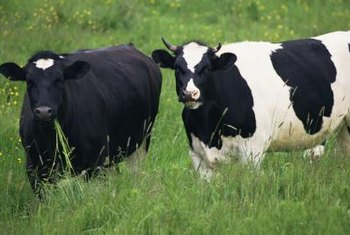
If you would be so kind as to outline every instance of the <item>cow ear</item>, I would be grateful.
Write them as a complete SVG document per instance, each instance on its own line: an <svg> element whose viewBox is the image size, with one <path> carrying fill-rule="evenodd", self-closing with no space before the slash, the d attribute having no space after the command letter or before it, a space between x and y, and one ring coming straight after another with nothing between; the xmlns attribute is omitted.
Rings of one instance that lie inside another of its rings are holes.
<svg viewBox="0 0 350 235"><path fill-rule="evenodd" d="M86 62L82 61L76 61L71 65L65 68L64 73L64 78L67 80L78 80L84 77L86 74L90 69L90 64Z"/></svg>
<svg viewBox="0 0 350 235"><path fill-rule="evenodd" d="M161 67L165 68L169 68L173 69L174 67L175 57L170 54L167 51L160 49L156 50L155 49L152 53L152 57L155 62Z"/></svg>
<svg viewBox="0 0 350 235"><path fill-rule="evenodd" d="M23 69L15 63L11 62L7 63L5 63L1 65L0 66L0 73L2 74L8 79L12 81L25 81L26 79L25 73Z"/></svg>
<svg viewBox="0 0 350 235"><path fill-rule="evenodd" d="M235 54L231 53L225 53L221 55L220 56L220 57L215 58L214 63L214 69L225 69L231 66L236 62L237 58Z"/></svg>

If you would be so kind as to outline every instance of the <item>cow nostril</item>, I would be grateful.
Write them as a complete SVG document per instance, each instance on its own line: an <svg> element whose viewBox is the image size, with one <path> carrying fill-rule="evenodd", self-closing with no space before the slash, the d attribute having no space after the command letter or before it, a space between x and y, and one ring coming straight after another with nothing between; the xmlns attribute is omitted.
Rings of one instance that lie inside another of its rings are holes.
<svg viewBox="0 0 350 235"><path fill-rule="evenodd" d="M50 120L53 115L53 109L51 107L45 106L41 106L36 108L35 109L34 111L36 116L42 120Z"/></svg>
<svg viewBox="0 0 350 235"><path fill-rule="evenodd" d="M192 92L191 92L184 90L182 93L182 101L187 102L187 101L191 101L192 99Z"/></svg>

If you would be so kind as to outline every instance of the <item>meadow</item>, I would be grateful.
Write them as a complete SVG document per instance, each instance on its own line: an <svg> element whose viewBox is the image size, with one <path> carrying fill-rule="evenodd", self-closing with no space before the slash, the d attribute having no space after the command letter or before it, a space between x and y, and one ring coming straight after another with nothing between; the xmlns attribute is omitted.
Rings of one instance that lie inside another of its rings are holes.
<svg viewBox="0 0 350 235"><path fill-rule="evenodd" d="M260 171L255 171L238 163L221 166L215 178L209 183L201 180L192 169L188 151L188 145L181 118L182 105L177 102L174 77L171 71L163 70L163 82L160 109L154 128L150 151L147 159L136 174L132 174L125 165L121 163L120 174L112 167L88 183L76 177L67 176L54 187L48 187L48 198L41 202L33 195L26 176L24 151L19 140L18 125L21 105L26 85L19 82L9 82L0 75L0 234L201 234L350 234L350 157L335 153L332 140L328 141L326 155L311 165L300 151L286 153L268 153ZM207 0L95 0L74 1L62 0L14 0L10 1L0 0L0 63L11 61L24 65L29 57L38 50L47 49L63 53L85 48L95 48L131 42L148 56L152 50L165 47L159 39L163 36L175 45L191 39L199 39L213 46L221 43L248 40L280 41L308 37L339 30L350 30L350 0L219 0L215 1Z"/></svg>

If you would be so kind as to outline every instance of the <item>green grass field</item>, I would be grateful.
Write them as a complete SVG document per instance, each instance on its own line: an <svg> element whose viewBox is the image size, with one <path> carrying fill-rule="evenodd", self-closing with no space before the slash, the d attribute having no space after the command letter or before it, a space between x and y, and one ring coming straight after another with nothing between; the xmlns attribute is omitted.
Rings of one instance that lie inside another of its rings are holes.
<svg viewBox="0 0 350 235"><path fill-rule="evenodd" d="M86 233L117 234L342 234L350 234L350 158L334 153L331 140L328 144L327 154L313 165L302 157L302 152L282 153L268 153L260 171L254 171L238 163L221 166L216 177L209 183L203 181L192 171L187 142L181 118L182 105L177 102L173 74L163 69L163 83L159 115L155 123L150 152L147 159L137 174L132 174L123 163L120 174L111 169L87 183L80 179L67 177L48 190L49 197L41 204L33 194L26 177L24 152L19 139L18 129L19 113L25 88L23 83L8 82L1 76L0 83L0 234L82 234ZM176 45L191 39L200 39L213 46L221 43L248 40L278 41L308 37L339 30L350 30L350 0L268 0L201 0L142 0L83 0L79 1L57 0L6 1L0 0L0 63L11 61L24 65L29 57L38 50L48 49L63 53L85 48L93 48L132 42L147 55L156 48L165 48L159 39L163 36Z"/></svg>

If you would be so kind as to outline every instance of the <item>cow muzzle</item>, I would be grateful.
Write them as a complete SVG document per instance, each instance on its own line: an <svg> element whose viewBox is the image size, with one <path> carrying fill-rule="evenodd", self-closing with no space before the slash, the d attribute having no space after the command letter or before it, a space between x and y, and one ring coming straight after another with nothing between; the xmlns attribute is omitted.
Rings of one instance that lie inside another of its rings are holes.
<svg viewBox="0 0 350 235"><path fill-rule="evenodd" d="M180 101L184 103L187 108L194 109L196 109L203 103L199 102L200 93L199 90L195 90L191 91L183 90L182 95L181 93Z"/></svg>
<svg viewBox="0 0 350 235"><path fill-rule="evenodd" d="M48 121L52 120L53 114L53 109L51 107L47 106L39 106L34 109L34 112L37 118L41 121Z"/></svg>

